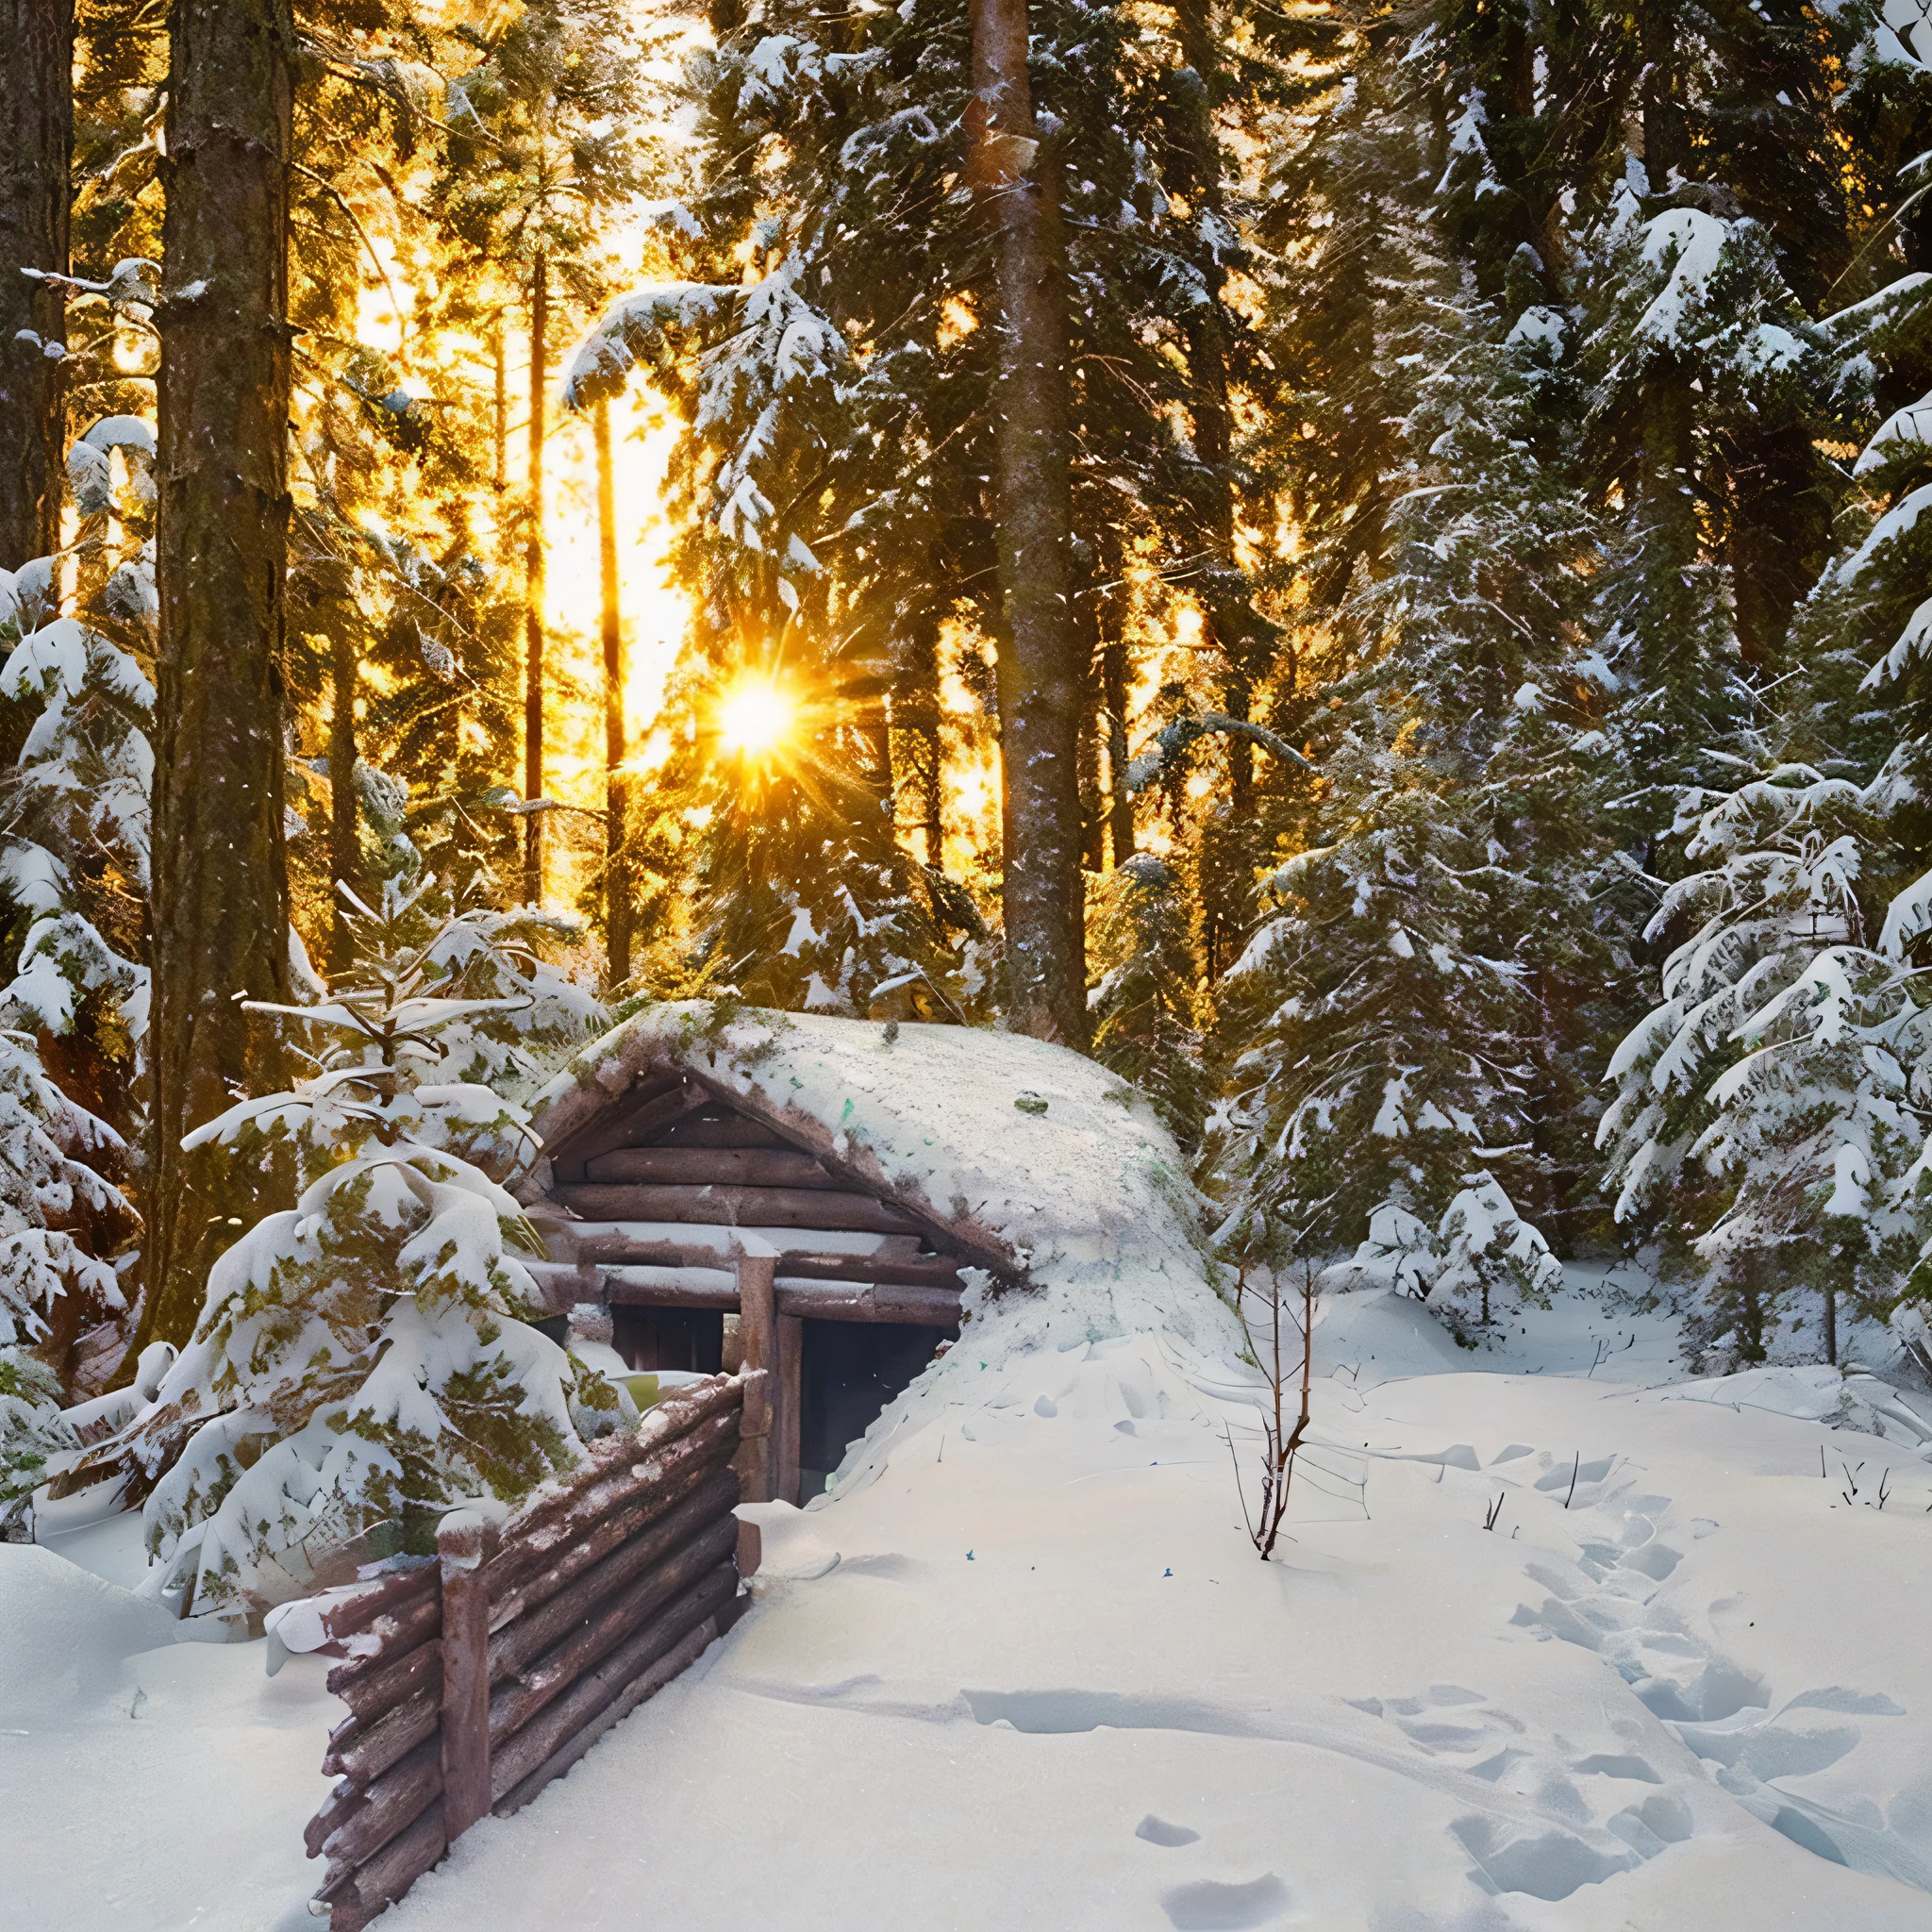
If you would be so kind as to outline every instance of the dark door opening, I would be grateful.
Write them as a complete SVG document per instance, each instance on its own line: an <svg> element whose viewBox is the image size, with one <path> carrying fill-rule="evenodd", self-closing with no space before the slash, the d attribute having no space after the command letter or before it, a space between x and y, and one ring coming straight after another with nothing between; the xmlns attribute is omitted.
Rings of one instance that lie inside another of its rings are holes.
<svg viewBox="0 0 1932 1932"><path fill-rule="evenodd" d="M612 1307L613 1347L632 1371L683 1371L715 1374L722 1369L723 1316L719 1311L619 1305Z"/></svg>
<svg viewBox="0 0 1932 1932"><path fill-rule="evenodd" d="M958 1327L808 1320L802 1323L799 1502L803 1504L824 1491L826 1476L841 1463L847 1449L932 1359L941 1341L958 1337Z"/></svg>

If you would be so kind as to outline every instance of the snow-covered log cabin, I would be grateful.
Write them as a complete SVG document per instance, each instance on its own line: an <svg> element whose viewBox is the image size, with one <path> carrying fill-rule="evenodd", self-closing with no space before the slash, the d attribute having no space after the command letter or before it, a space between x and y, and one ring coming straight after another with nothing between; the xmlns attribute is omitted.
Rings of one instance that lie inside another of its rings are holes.
<svg viewBox="0 0 1932 1932"><path fill-rule="evenodd" d="M822 1492L853 1441L960 1332L961 1320L1027 1310L1026 1328L1097 1336L1148 1324L1116 1307L1123 1289L1161 1326L1206 1289L1191 1201L1171 1142L1138 1098L1106 1069L1068 1050L1009 1034L924 1024L892 1024L694 1002L652 1006L585 1048L538 1097L533 1120L545 1152L521 1193L551 1257L535 1270L550 1307L586 1340L608 1341L631 1369L710 1372L741 1363L769 1370L770 1434L747 1490L795 1502Z"/></svg>

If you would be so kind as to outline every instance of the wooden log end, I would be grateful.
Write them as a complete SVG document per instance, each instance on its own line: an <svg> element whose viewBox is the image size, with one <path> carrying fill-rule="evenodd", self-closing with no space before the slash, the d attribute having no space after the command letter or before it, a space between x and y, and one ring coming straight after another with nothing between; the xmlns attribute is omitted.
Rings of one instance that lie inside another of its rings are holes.
<svg viewBox="0 0 1932 1932"><path fill-rule="evenodd" d="M440 1740L432 1737L358 1794L358 1803L336 1816L323 1848L332 1864L365 1864L419 1818L442 1794L443 1779Z"/></svg>
<svg viewBox="0 0 1932 1932"><path fill-rule="evenodd" d="M363 1924L402 1895L416 1879L433 1867L447 1847L440 1800L432 1806L408 1829L355 1872L351 1889L332 1899L331 1932L336 1923L334 1915L347 1907L351 1916L358 1910L365 1916L358 1923Z"/></svg>
<svg viewBox="0 0 1932 1932"><path fill-rule="evenodd" d="M325 1757L322 1769L325 1775L338 1775L369 1781L388 1769L438 1729L440 1700L419 1690L361 1733L345 1749L330 1751Z"/></svg>

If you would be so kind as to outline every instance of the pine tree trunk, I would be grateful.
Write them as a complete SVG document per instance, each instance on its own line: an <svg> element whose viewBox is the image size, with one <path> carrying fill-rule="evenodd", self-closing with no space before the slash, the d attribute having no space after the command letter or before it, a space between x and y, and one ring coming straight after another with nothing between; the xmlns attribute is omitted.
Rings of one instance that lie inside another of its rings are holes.
<svg viewBox="0 0 1932 1932"><path fill-rule="evenodd" d="M939 662L939 613L930 604L918 608L908 621L894 688L893 720L908 743L901 762L909 765L916 783L924 862L935 870L943 868L942 754Z"/></svg>
<svg viewBox="0 0 1932 1932"><path fill-rule="evenodd" d="M491 341L493 368L492 463L492 490L500 502L508 487L508 399L507 340L500 313L492 329Z"/></svg>
<svg viewBox="0 0 1932 1932"><path fill-rule="evenodd" d="M630 891L626 852L625 782L621 773L625 753L625 669L620 603L615 483L608 402L598 401L592 414L596 459L607 772L606 803L607 856L606 898L608 980L612 989L621 987L630 978Z"/></svg>
<svg viewBox="0 0 1932 1932"><path fill-rule="evenodd" d="M65 291L20 273L28 266L62 275L68 272L69 183L73 140L73 0L0 0L0 566L11 568L58 549L64 468L63 366L16 336L27 329L53 342L64 339Z"/></svg>
<svg viewBox="0 0 1932 1932"><path fill-rule="evenodd" d="M1125 783L1129 758L1126 724L1127 688L1127 646L1112 625L1101 650L1102 699L1107 715L1110 806L1108 822L1110 863L1117 868L1135 852L1134 802Z"/></svg>
<svg viewBox="0 0 1932 1932"><path fill-rule="evenodd" d="M528 497L525 551L526 603L525 619L525 793L530 801L542 797L544 757L544 608L545 564L543 474L548 303L547 257L539 253L532 273L530 341L528 448ZM532 906L542 903L544 813L531 810L525 817L524 899Z"/></svg>
<svg viewBox="0 0 1932 1932"><path fill-rule="evenodd" d="M1209 298L1190 308L1184 325L1191 391L1189 401L1198 469L1199 594L1205 644L1220 657L1224 671L1223 708L1232 718L1249 719L1258 665L1256 661L1257 636L1243 574L1235 563L1231 417L1227 381L1227 341L1220 296L1227 275L1211 247L1197 239L1193 255ZM1212 0L1181 0L1175 11L1184 68L1174 80L1178 108L1174 136L1182 162L1183 191L1194 210L1196 228L1204 219L1222 220L1224 200L1210 80L1222 64L1215 37ZM1226 739L1233 819L1243 824L1254 815L1254 748L1245 739Z"/></svg>
<svg viewBox="0 0 1932 1932"><path fill-rule="evenodd" d="M993 230L999 336L996 419L1000 575L1004 604L999 671L1005 862L1003 891L1009 1029L1082 1048L1087 1033L1077 764L1082 679L1073 646L1071 608L1071 438L1067 411L1066 262L1057 188L1041 159L1030 99L1026 0L973 0L974 101L970 104L975 185Z"/></svg>
<svg viewBox="0 0 1932 1932"><path fill-rule="evenodd" d="M1101 687L1099 592L1100 575L1093 565L1094 547L1083 541L1076 544L1074 578L1073 646L1082 672L1082 715L1079 745L1078 795L1082 833L1082 868L1096 874L1104 870L1108 810L1102 807L1107 794L1102 754L1107 733L1106 708Z"/></svg>
<svg viewBox="0 0 1932 1932"><path fill-rule="evenodd" d="M336 624L331 647L331 709L328 752L330 790L330 868L332 883L360 893L358 798L355 781L358 750L355 711L358 667L348 624ZM347 973L353 961L354 937L346 916L348 909L339 891L332 891L329 965L331 974Z"/></svg>
<svg viewBox="0 0 1932 1932"><path fill-rule="evenodd" d="M236 1091L272 1091L284 1078L279 1029L242 1010L236 998L289 999L289 902L283 828L282 657L289 497L286 470L291 373L287 270L293 23L288 0L175 0L168 101L158 458L158 561L159 617L153 832L153 1100L146 1301L137 1341L187 1341L200 1309L208 1265L259 1213L261 1178L209 1150L185 1155L180 1138L226 1108Z"/></svg>

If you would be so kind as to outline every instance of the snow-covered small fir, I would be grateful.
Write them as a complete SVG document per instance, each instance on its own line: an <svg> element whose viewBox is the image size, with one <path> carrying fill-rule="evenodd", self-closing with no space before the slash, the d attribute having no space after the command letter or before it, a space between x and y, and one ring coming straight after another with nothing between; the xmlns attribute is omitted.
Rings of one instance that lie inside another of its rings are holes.
<svg viewBox="0 0 1932 1932"><path fill-rule="evenodd" d="M379 908L357 908L362 955L356 972L313 1006L275 1009L316 1041L316 1071L291 1090L242 1101L194 1134L266 1173L291 1163L299 1191L293 1208L266 1215L216 1261L194 1336L118 1435L87 1455L82 1471L128 1476L143 1503L154 1591L178 1587L195 1612L252 1608L298 1593L320 1557L354 1538L396 1548L422 1544L441 1510L478 1495L515 1500L579 1457L583 1440L620 1424L628 1399L529 1324L541 1304L525 1264L542 1246L504 1185L536 1151L523 1108L464 1074L493 1050L513 1072L530 1036L491 1037L528 1014L531 993L468 997L465 979L478 968L528 977L534 960L505 949L501 922L451 910L431 879L389 881Z"/></svg>

